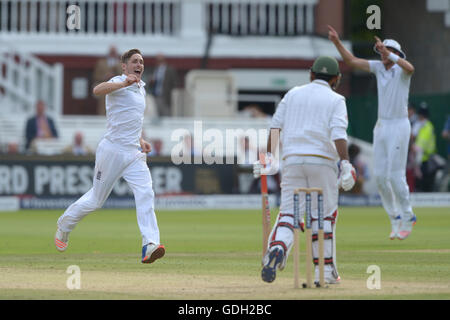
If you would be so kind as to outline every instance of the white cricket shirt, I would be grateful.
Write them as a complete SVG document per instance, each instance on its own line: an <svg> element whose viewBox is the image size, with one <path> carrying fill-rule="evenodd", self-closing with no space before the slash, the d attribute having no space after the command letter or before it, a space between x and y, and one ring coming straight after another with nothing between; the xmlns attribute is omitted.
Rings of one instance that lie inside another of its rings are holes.
<svg viewBox="0 0 450 320"><path fill-rule="evenodd" d="M271 122L271 128L281 128L282 158L284 159L289 156L294 155L312 155L325 157L334 160L339 160L334 141L338 139L347 139L347 133L348 119L345 98L333 91L327 82L322 80L316 80L306 85L292 88L283 98L279 104Z"/></svg>
<svg viewBox="0 0 450 320"><path fill-rule="evenodd" d="M377 79L378 103L378 119L395 119L408 117L408 113L407 109L410 83L411 79L411 75L407 74L400 66L396 64L387 71L381 61L372 60L369 61L370 71L375 74Z"/></svg>
<svg viewBox="0 0 450 320"><path fill-rule="evenodd" d="M145 84L141 79L139 86L136 82L127 87L116 90L111 93L106 95L106 103L107 131L103 137L114 143L124 147L140 147L139 140L141 137L144 118L145 102L145 97L146 93L144 88ZM108 82L113 83L122 82L126 80L126 75L123 74L112 78Z"/></svg>

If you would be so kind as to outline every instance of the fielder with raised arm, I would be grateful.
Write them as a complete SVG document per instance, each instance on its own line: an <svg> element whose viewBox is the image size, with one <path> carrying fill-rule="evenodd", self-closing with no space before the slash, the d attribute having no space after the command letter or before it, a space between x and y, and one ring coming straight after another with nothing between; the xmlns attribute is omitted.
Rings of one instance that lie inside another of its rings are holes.
<svg viewBox="0 0 450 320"><path fill-rule="evenodd" d="M277 162L276 155L279 142L278 137L281 132L283 149L282 153L281 198L280 212L268 240L268 250L263 259L262 279L267 282L275 281L277 269L283 270L294 240L293 191L298 188L321 188L323 192L324 224L325 239L324 243L325 265L325 282L331 284L339 282L340 278L337 271L336 260L335 232L338 206L338 193L339 185L345 190L350 190L355 182L355 170L348 160L347 141L347 131L348 122L345 98L333 91L337 88L341 77L338 62L333 57L319 57L313 64L310 75L311 83L291 89L284 97L278 106L272 120L267 150L266 168L262 166L259 161L254 163L254 174L256 178L263 174L274 174ZM317 213L317 201L312 200L312 231L316 236L318 232ZM315 240L312 245L315 268L315 281L319 280L317 261L318 255L318 244ZM301 215L304 215L305 201L301 197L299 206ZM341 175L339 181L337 163L340 158Z"/></svg>
<svg viewBox="0 0 450 320"><path fill-rule="evenodd" d="M115 77L106 82L101 83L94 88L93 93L98 96L106 96L107 131L97 147L93 183L93 187L77 201L71 205L57 221L57 231L55 237L55 246L58 251L66 251L68 244L69 234L83 217L95 210L102 207L117 180L122 176L132 190L135 198L138 224L142 238L142 263L150 263L164 256L165 248L160 243L160 236L154 209L154 193L152 187L152 180L146 160L151 148L150 144L142 138L142 131L145 106L145 84L141 79L144 69L144 62L141 53L138 49L131 49L123 54L121 59L123 74Z"/></svg>
<svg viewBox="0 0 450 320"><path fill-rule="evenodd" d="M406 167L411 127L408 117L408 100L410 83L414 68L411 63L406 60L406 56L397 41L388 38L382 42L379 38L375 37L376 41L374 49L381 57L381 61L367 60L354 57L342 44L337 33L332 27L328 25L329 31L329 38L335 45L346 64L353 68L359 69L368 72L374 73L377 79L378 103L378 119L374 131L373 149L374 153L374 174L383 205L391 221L391 227L390 239L405 239L409 236L416 221L416 217L412 210L409 197L409 190L406 180Z"/></svg>

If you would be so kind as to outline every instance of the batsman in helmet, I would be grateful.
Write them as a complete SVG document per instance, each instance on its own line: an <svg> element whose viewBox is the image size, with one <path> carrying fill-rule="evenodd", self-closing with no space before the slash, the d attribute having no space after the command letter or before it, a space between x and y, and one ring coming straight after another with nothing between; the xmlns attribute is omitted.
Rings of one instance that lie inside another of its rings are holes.
<svg viewBox="0 0 450 320"><path fill-rule="evenodd" d="M267 149L268 153L264 168L259 161L254 164L254 176L272 174L278 162L277 157L271 154L276 153L280 141L282 145L281 198L280 211L267 243L267 251L263 258L262 280L269 283L275 280L277 270L283 270L294 241L294 212L293 195L296 188L320 188L323 192L323 207L325 239L324 244L324 254L325 260L324 279L327 284L334 284L340 281L336 265L336 256L335 233L338 204L338 191L340 186L345 190L350 190L355 182L355 170L349 162L347 147L347 132L348 122L345 98L335 92L341 77L338 62L333 57L323 56L316 59L311 69L310 75L311 83L295 87L288 91L279 104L272 119ZM312 233L317 235L318 229L317 200L312 200ZM313 240L312 247L313 259L316 265L315 278L319 280L317 261L318 255L318 242ZM301 214L305 213L305 199L301 198L299 204ZM341 160L340 164L341 174L339 179L338 160Z"/></svg>

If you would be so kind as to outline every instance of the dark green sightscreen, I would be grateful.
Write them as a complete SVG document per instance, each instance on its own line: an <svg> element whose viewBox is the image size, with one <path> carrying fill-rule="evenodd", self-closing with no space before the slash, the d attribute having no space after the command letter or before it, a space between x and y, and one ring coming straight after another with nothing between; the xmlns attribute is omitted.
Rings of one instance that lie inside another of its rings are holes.
<svg viewBox="0 0 450 320"><path fill-rule="evenodd" d="M349 121L348 134L355 137L371 143L373 142L373 129L376 123L378 106L377 97L375 96L354 96L346 99L347 104ZM446 142L441 135L445 122L450 113L450 93L445 94L411 95L409 100L417 106L423 101L427 102L430 113L430 121L434 124L438 152L441 156L446 157Z"/></svg>

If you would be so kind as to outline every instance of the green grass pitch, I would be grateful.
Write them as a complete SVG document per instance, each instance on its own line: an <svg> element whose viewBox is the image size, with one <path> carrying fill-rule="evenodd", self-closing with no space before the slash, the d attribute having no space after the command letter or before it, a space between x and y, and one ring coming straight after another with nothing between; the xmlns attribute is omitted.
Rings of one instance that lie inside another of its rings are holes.
<svg viewBox="0 0 450 320"><path fill-rule="evenodd" d="M16 212L0 212L0 299L247 299L450 299L450 208L416 208L418 221L410 238L403 241L388 239L390 229L389 220L381 207L359 208L339 208L337 227L337 264L343 283L320 289L293 289L292 254L285 269L278 273L274 283L265 283L260 279L262 242L260 210L157 211L162 243L166 246L166 256L150 265L140 264L141 241L134 210L99 210L83 219L71 234L67 251L63 253L56 252L53 242L57 219L62 211L23 210ZM367 289L367 268L371 265L379 266L381 273L381 289ZM81 289L68 290L66 283L71 275L65 272L70 265L78 265L81 271ZM300 252L300 279L304 280L304 250ZM300 241L301 249L305 248L303 235ZM272 211L272 223L277 212Z"/></svg>

